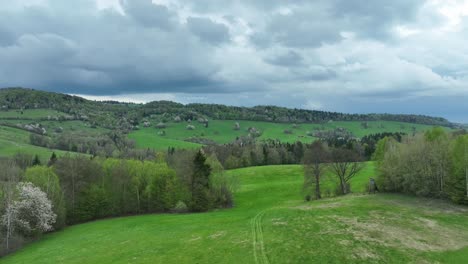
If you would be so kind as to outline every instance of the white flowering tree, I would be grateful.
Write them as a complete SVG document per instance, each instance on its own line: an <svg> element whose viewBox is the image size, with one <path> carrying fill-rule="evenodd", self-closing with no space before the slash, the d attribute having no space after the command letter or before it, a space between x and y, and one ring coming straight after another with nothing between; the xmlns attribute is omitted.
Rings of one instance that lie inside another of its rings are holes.
<svg viewBox="0 0 468 264"><path fill-rule="evenodd" d="M56 219L56 215L52 209L52 204L45 193L29 182L24 183L22 182L17 184L17 195L15 200L5 208L5 212L1 219L2 224L6 230L6 235L7 243L8 245L8 240L14 232L20 232L21 234L29 236L52 230Z"/></svg>

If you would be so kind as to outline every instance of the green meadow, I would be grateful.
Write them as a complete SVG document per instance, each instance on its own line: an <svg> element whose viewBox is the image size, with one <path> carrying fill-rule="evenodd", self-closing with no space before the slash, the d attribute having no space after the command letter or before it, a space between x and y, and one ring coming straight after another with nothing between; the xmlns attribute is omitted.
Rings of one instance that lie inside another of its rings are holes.
<svg viewBox="0 0 468 264"><path fill-rule="evenodd" d="M234 170L226 172L239 180L239 187L235 194L235 208L196 214L162 214L124 217L92 222L69 227L62 231L49 234L19 251L0 260L0 263L199 263L420 263L465 263L468 258L468 209L437 200L425 199L400 195L386 194L369 195L362 193L369 178L374 175L373 163L368 163L366 168L350 182L354 194L328 198L321 201L304 202L302 193L303 169L297 165L254 167ZM324 189L333 189L333 178L328 174Z"/></svg>
<svg viewBox="0 0 468 264"><path fill-rule="evenodd" d="M46 163L54 151L59 157L65 155L69 152L58 150L50 149L29 144L30 132L19 129L4 126L0 126L0 157L9 157L13 156L18 153L22 153L32 155L38 155L42 163Z"/></svg>
<svg viewBox="0 0 468 264"><path fill-rule="evenodd" d="M27 119L45 119L49 117L52 117L67 116L67 114L51 109L26 109L22 110L18 109L12 109L14 110L4 111L0 111L0 119L6 118Z"/></svg>
<svg viewBox="0 0 468 264"><path fill-rule="evenodd" d="M247 128L254 127L260 130L262 134L259 139L264 140L272 139L292 143L298 141L306 143L312 142L315 138L308 136L306 132L317 130L332 130L336 128L344 128L351 132L355 137L362 137L366 135L385 132L398 132L413 133L413 127L419 132L431 128L431 126L401 122L385 121L372 121L368 122L368 128L363 128L362 122L350 121L339 121L320 124L299 124L295 129L292 124L249 121L239 121L240 126L240 130L233 130L235 121L225 120L211 120L207 129L204 125L194 121L195 130L186 130L187 123L168 123L166 129L158 129L154 127L156 122L153 122L153 127L142 128L129 134L129 138L134 139L138 148L150 148L158 150L163 150L169 147L184 148L196 148L201 145L185 141L191 137L206 138L222 144L232 142L238 137L248 135ZM165 130L166 135L157 135L160 130ZM293 134L286 134L284 130L291 130Z"/></svg>

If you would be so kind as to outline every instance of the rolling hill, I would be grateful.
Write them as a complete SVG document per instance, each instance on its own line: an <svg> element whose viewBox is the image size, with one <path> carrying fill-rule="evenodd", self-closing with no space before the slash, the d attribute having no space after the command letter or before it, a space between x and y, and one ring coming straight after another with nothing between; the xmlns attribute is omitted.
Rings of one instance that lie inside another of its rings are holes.
<svg viewBox="0 0 468 264"><path fill-rule="evenodd" d="M15 253L0 260L1 263L200 263L378 263L382 261L389 263L405 263L409 262L426 263L462 263L468 256L468 212L466 207L457 206L441 201L389 194L367 195L360 194L370 176L374 174L372 163L367 165L367 169L354 178L351 184L355 193L344 197L326 199L319 202L303 202L301 191L303 175L301 166L270 166L239 169L227 172L239 179L240 187L235 196L235 208L196 214L168 214L127 217L96 221L67 228L63 231L53 233Z"/></svg>
<svg viewBox="0 0 468 264"><path fill-rule="evenodd" d="M189 140L206 138L220 144L230 143L236 140L236 138L249 135L248 128L253 127L261 131L261 135L257 140L277 140L283 142L293 143L297 141L305 143L309 143L317 139L309 134L318 131L332 131L338 128L343 128L350 132L355 136L359 138L367 135L386 132L400 132L410 134L414 132L421 132L429 129L433 126L391 121L368 121L365 129L359 121L343 121L329 122L322 124L302 124L294 126L293 124L278 123L255 121L238 121L241 127L238 131L233 129L235 122L224 120L214 120L209 122L209 126L205 128L204 124L194 123L195 129L191 130L186 129L187 123L177 123L171 122L166 124L166 128L160 129L153 127L143 128L129 133L129 138L134 139L138 148L152 148L158 150L164 150L170 147L197 148L202 145L191 142ZM158 135L159 131L164 131L165 135ZM291 132L285 133L286 129Z"/></svg>
<svg viewBox="0 0 468 264"><path fill-rule="evenodd" d="M143 149L165 150L170 147L179 148L198 148L207 144L221 144L230 143L241 137L249 135L248 128L254 128L260 132L257 141L272 140L291 143L298 141L305 143L314 141L316 132L331 132L341 128L354 137L360 138L366 135L385 132L397 132L412 133L424 131L435 125L443 125L448 129L457 126L445 119L425 116L376 114L361 115L285 108L272 106L236 107L217 105L195 104L184 105L165 101L138 104L115 102L100 102L88 100L75 96L21 88L0 89L0 156L11 156L18 152L39 156L44 161L54 152L60 155L70 152L80 152L92 154L99 152L112 152L106 145L116 145L111 148L118 148L122 144L122 138L127 137L135 142L136 147ZM235 122L239 122L239 130L233 129ZM156 126L162 123L166 127L158 130ZM186 129L188 124L194 127L190 130ZM117 137L121 142L115 142Z"/></svg>

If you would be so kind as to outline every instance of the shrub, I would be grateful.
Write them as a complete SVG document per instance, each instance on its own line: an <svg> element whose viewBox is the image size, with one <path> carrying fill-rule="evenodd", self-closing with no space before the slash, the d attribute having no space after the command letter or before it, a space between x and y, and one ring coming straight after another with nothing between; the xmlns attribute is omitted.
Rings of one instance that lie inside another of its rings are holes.
<svg viewBox="0 0 468 264"><path fill-rule="evenodd" d="M177 213L184 213L188 212L188 208L186 204L182 201L178 201L174 208L173 207L172 212Z"/></svg>

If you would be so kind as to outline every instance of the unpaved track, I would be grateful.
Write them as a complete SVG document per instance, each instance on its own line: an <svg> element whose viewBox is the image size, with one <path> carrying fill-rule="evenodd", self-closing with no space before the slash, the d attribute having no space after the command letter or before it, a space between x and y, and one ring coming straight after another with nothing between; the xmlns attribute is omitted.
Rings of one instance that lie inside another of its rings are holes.
<svg viewBox="0 0 468 264"><path fill-rule="evenodd" d="M251 221L251 226L253 238L253 251L254 255L255 263L260 264L269 264L269 261L267 256L265 250L263 235L262 222L262 218L266 211L266 210L259 212Z"/></svg>

